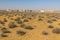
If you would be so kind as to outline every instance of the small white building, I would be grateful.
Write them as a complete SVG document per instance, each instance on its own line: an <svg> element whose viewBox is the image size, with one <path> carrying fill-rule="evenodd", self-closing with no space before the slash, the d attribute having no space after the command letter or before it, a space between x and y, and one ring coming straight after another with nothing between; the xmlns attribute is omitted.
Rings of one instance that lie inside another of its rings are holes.
<svg viewBox="0 0 60 40"><path fill-rule="evenodd" d="M40 10L41 13L44 13L46 11L44 10Z"/></svg>
<svg viewBox="0 0 60 40"><path fill-rule="evenodd" d="M5 10L8 12L11 12L11 10L9 9Z"/></svg>

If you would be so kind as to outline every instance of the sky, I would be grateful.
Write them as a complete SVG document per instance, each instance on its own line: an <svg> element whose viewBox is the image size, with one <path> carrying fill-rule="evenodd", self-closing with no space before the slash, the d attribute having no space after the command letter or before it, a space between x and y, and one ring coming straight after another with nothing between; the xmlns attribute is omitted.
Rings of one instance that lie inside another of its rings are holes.
<svg viewBox="0 0 60 40"><path fill-rule="evenodd" d="M60 0L0 0L0 9L40 9L38 10L43 9L51 9L60 10Z"/></svg>

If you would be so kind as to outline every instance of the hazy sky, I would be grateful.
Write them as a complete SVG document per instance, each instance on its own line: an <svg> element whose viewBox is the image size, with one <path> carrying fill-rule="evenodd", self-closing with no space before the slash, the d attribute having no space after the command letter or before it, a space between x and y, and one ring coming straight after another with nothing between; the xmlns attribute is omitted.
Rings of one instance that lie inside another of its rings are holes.
<svg viewBox="0 0 60 40"><path fill-rule="evenodd" d="M60 9L60 0L0 0L0 9Z"/></svg>

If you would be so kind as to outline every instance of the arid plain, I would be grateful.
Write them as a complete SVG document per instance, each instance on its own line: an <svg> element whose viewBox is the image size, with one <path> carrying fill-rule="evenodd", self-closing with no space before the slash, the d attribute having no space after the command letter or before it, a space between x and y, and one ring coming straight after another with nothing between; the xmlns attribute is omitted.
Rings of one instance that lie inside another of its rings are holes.
<svg viewBox="0 0 60 40"><path fill-rule="evenodd" d="M19 12L17 9L17 12L11 11L13 12L4 11L0 11L0 40L60 40L60 13L42 13L28 12Z"/></svg>

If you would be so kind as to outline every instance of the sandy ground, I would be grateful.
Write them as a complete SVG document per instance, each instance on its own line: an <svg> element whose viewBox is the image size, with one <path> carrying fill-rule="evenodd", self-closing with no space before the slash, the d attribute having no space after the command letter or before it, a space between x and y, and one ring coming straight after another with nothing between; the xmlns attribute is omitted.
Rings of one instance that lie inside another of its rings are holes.
<svg viewBox="0 0 60 40"><path fill-rule="evenodd" d="M5 23L4 26L0 24L0 35L1 33L1 28L4 27L8 28L8 29L12 32L8 34L7 33L8 37L1 37L1 34L0 36L0 40L60 40L60 34L56 34L52 33L52 30L55 28L60 28L60 25L57 24L60 23L60 16L59 19L54 18L58 21L53 21L53 23L47 23L47 20L51 18L46 18L48 17L44 14L39 15L45 17L41 19L44 19L42 21L38 21L39 17L38 19L39 14L37 15L33 18L32 16L32 20L28 21L30 22L25 22L26 25L31 25L35 28L32 30L30 30L22 28L13 20L8 19L8 16L2 15L4 16L0 16L0 20L4 20L2 19L5 18L9 21ZM9 28L8 23L12 21L15 22L16 25L18 25L18 27L14 28L13 29ZM26 32L26 34L22 36L19 35L15 32L18 30L22 30ZM48 32L48 35L44 35L43 36L42 31L44 31ZM48 25L53 25L55 27L53 28L48 28ZM14 19L18 17L21 17L19 16L13 16ZM51 19L53 18L52 16ZM27 17L28 17L28 16L27 15ZM31 17L31 16L30 15L30 17ZM22 20L23 20L23 19L22 18Z"/></svg>

